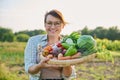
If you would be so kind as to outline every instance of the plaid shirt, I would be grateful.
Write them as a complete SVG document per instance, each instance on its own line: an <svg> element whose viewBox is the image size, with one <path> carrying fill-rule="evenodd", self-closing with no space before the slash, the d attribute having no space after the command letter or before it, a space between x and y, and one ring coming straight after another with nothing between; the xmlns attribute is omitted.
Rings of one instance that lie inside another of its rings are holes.
<svg viewBox="0 0 120 80"><path fill-rule="evenodd" d="M25 50L24 54L25 52L24 57L25 66L25 70L30 76L30 80L39 80L40 74L40 72L36 74L32 75L34 74L29 74L28 71L29 67L30 67L38 63L38 62L37 58L38 60L37 54L38 56L37 52L38 54L38 50L37 50L39 45L42 45L40 46L45 47L47 44L47 35L36 35L38 36L34 36L29 39L26 46ZM76 76L74 70L73 70L72 74L73 72L72 76L75 77Z"/></svg>

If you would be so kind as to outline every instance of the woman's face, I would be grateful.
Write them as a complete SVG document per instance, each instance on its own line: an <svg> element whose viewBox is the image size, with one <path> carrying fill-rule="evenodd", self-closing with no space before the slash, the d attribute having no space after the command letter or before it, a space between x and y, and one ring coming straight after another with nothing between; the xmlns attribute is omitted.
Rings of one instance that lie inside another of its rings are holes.
<svg viewBox="0 0 120 80"><path fill-rule="evenodd" d="M48 15L46 19L45 28L48 35L53 36L59 35L64 25L63 24L60 19L57 18L51 15Z"/></svg>

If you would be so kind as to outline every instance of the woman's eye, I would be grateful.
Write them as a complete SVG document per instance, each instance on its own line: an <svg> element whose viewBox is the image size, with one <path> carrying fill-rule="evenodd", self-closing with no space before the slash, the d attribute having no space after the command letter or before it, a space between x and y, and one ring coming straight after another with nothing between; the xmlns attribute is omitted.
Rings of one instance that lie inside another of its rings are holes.
<svg viewBox="0 0 120 80"><path fill-rule="evenodd" d="M50 22L46 23L49 25L52 25L52 23Z"/></svg>
<svg viewBox="0 0 120 80"><path fill-rule="evenodd" d="M57 26L61 25L61 23L60 22L56 22L56 23L53 24Z"/></svg>
<svg viewBox="0 0 120 80"><path fill-rule="evenodd" d="M52 25L56 26L60 26L61 24L61 22L46 22L47 27L48 26L52 26Z"/></svg>

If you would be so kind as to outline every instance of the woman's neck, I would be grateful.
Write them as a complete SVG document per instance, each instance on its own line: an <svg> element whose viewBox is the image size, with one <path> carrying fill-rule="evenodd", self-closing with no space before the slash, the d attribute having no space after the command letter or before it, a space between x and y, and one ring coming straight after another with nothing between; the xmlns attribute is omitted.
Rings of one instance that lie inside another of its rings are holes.
<svg viewBox="0 0 120 80"><path fill-rule="evenodd" d="M59 41L60 40L60 36L48 36L48 45L54 44L55 43Z"/></svg>

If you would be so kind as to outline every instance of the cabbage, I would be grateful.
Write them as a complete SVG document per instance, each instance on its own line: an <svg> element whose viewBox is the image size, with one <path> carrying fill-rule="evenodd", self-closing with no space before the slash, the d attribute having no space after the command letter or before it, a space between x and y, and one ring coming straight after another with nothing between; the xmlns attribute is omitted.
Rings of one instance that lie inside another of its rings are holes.
<svg viewBox="0 0 120 80"><path fill-rule="evenodd" d="M79 51L81 51L83 53L86 51L88 51L92 49L96 46L96 42L92 36L90 35L81 35L77 40L77 44Z"/></svg>

